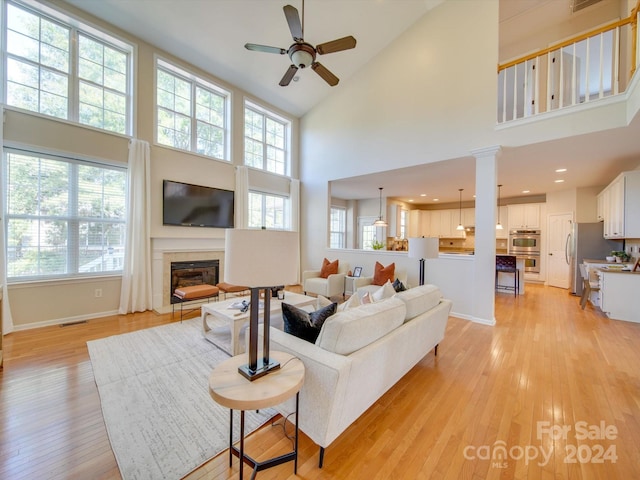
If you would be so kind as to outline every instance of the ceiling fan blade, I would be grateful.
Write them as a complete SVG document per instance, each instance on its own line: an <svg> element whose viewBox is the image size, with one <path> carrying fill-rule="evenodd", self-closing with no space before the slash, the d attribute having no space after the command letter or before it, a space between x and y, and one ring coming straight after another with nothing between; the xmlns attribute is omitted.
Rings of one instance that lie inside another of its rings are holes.
<svg viewBox="0 0 640 480"><path fill-rule="evenodd" d="M249 50L263 52L267 53L284 54L288 51L284 49L277 47L261 45L257 44L247 43L244 47Z"/></svg>
<svg viewBox="0 0 640 480"><path fill-rule="evenodd" d="M295 75L298 69L295 65L291 65L288 70L287 70L279 83L280 86L288 86L292 79Z"/></svg>
<svg viewBox="0 0 640 480"><path fill-rule="evenodd" d="M339 79L331 72L328 69L318 62L314 62L311 66L312 69L331 86L335 86L339 83Z"/></svg>
<svg viewBox="0 0 640 480"><path fill-rule="evenodd" d="M356 39L352 36L348 36L321 44L317 45L316 49L318 54L325 54L337 52L354 48L356 45Z"/></svg>
<svg viewBox="0 0 640 480"><path fill-rule="evenodd" d="M298 11L296 8L290 5L283 6L283 8L286 19L291 33L294 41L301 41L303 38L302 28Z"/></svg>

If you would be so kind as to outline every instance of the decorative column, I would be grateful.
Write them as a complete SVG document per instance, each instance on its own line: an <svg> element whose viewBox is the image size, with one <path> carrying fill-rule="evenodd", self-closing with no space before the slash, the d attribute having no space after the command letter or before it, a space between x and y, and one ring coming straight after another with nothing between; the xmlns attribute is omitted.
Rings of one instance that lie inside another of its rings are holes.
<svg viewBox="0 0 640 480"><path fill-rule="evenodd" d="M501 151L501 147L497 145L471 151L476 160L475 239L475 254L473 314L475 321L495 326L495 272L496 238L495 228L496 224L497 190L497 161Z"/></svg>

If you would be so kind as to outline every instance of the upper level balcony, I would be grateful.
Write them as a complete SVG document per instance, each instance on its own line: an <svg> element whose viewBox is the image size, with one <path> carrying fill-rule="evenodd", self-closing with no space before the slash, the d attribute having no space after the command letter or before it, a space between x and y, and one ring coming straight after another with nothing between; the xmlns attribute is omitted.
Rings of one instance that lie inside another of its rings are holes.
<svg viewBox="0 0 640 480"><path fill-rule="evenodd" d="M638 21L640 17L640 0L628 17L607 24L510 61L498 65L497 98L497 122L501 130L560 116L575 115L596 108L602 111L596 117L605 124L594 125L595 114L580 116L592 124L592 128L598 130L627 125L638 110L638 82L636 68L640 60ZM564 136L560 131L557 136Z"/></svg>

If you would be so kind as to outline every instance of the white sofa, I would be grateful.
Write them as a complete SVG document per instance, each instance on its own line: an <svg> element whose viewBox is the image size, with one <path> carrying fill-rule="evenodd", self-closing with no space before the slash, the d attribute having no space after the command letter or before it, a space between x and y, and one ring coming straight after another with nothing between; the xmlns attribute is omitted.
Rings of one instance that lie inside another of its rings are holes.
<svg viewBox="0 0 640 480"><path fill-rule="evenodd" d="M299 428L320 447L319 467L323 464L324 450L367 409L434 348L437 355L437 345L444 337L445 329L452 302L443 298L438 288L432 285L425 285L398 293L391 298L337 312L324 323L315 344L306 341L272 327L270 331L271 349L288 352L300 358L305 366L305 380L300 395ZM295 410L294 399L276 407L285 417Z"/></svg>

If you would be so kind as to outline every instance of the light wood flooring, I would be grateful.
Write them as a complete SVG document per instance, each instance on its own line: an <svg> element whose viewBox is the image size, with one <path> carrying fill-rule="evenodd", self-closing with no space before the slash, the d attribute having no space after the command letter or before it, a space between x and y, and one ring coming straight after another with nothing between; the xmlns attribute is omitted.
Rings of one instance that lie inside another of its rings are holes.
<svg viewBox="0 0 640 480"><path fill-rule="evenodd" d="M489 479L506 478L547 479L640 479L640 324L609 320L589 304L584 311L579 308L579 299L560 289L528 284L526 296L517 298L505 293L496 294L496 326L490 327L451 317L436 359L432 351L326 450L324 468L317 469L318 449L305 435L301 435L298 475L294 476L291 462L259 473L257 479ZM170 316L146 313L93 320L85 324L12 333L4 338L5 364L0 374L0 479L119 479L119 472L107 437L85 341L171 322ZM260 459L286 452L290 446L280 427L266 425L247 440L247 450ZM188 479L237 479L237 459L230 469L226 451L189 475Z"/></svg>

